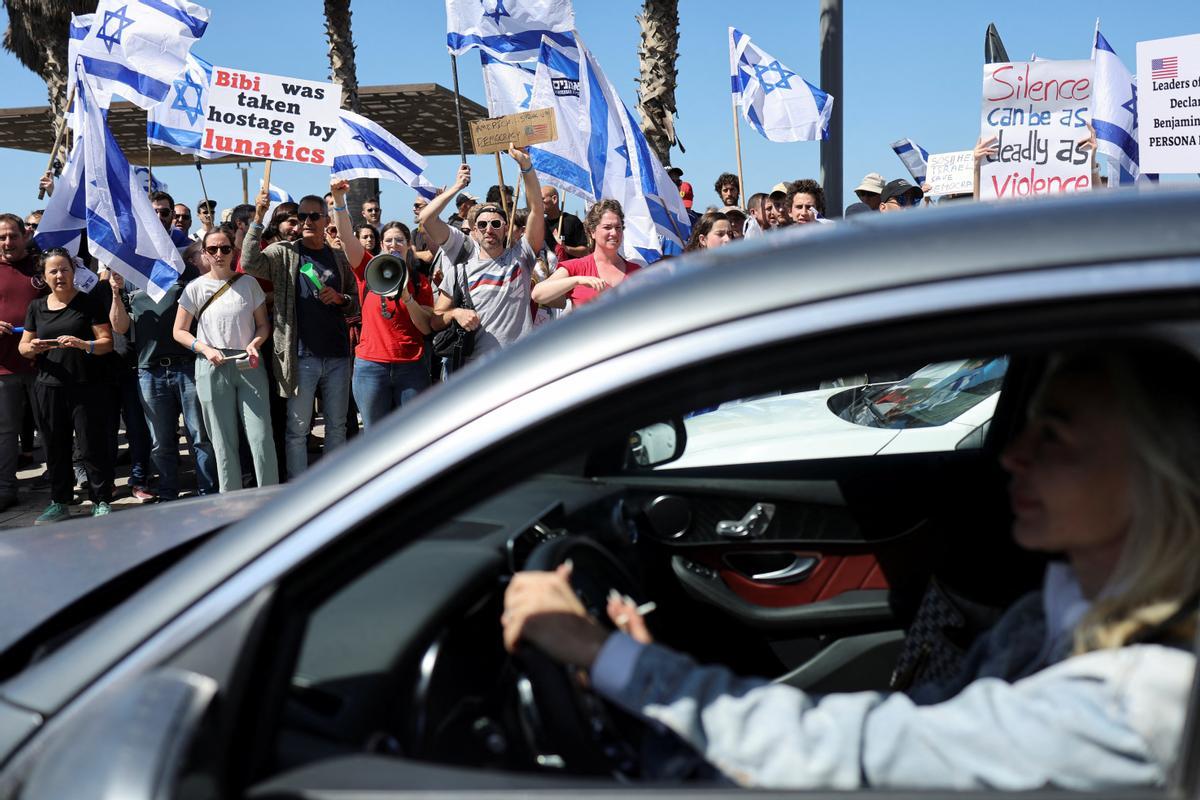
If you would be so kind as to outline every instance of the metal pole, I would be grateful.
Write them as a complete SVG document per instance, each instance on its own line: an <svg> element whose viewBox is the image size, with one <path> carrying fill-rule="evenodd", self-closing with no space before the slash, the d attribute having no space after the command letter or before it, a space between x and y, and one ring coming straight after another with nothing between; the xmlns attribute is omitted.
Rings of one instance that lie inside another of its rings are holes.
<svg viewBox="0 0 1200 800"><path fill-rule="evenodd" d="M243 194L243 204L249 204L248 183L248 176L249 164L239 164L238 167L241 171Z"/></svg>
<svg viewBox="0 0 1200 800"><path fill-rule="evenodd" d="M75 96L76 87L74 85L70 87L62 118L59 120L56 132L55 139L50 152L46 173L53 175L54 171L55 161L62 142L67 130L67 116ZM38 198L41 201L45 195L45 190L39 187Z"/></svg>
<svg viewBox="0 0 1200 800"><path fill-rule="evenodd" d="M195 165L198 172L201 185L203 198L206 206L210 205L203 177L201 160L198 156L194 156ZM210 212L214 218L215 223L215 209L211 209Z"/></svg>
<svg viewBox="0 0 1200 800"><path fill-rule="evenodd" d="M461 162L466 165L466 158L463 119L461 105L461 97L459 87L456 56L452 54L451 60L457 130Z"/></svg>
<svg viewBox="0 0 1200 800"><path fill-rule="evenodd" d="M825 194L826 206L826 216L830 218L841 218L843 211L843 111L845 104L843 77L843 17L842 0L820 0L820 84L822 89L835 98L829 126L829 139L821 141L821 183Z"/></svg>

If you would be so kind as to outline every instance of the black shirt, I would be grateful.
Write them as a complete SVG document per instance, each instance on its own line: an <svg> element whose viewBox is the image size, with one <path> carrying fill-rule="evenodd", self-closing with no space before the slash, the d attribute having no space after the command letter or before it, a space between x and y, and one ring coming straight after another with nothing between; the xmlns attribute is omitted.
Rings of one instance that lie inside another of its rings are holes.
<svg viewBox="0 0 1200 800"><path fill-rule="evenodd" d="M66 334L86 341L95 340L93 325L108 325L107 307L101 308L93 296L78 291L67 306L58 310L49 310L48 297L38 298L29 305L25 320L25 330L32 333L39 339L55 339ZM58 347L36 355L37 383L56 386L80 384L104 380L105 371L100 359L79 348Z"/></svg>
<svg viewBox="0 0 1200 800"><path fill-rule="evenodd" d="M350 356L348 329L344 314L339 306L325 304L319 298L320 292L303 273L303 265L310 262L324 285L341 294L347 290L341 286L341 276L332 250L327 247L315 251L298 244L301 268L297 275L296 318L299 356L332 357L346 357Z"/></svg>
<svg viewBox="0 0 1200 800"><path fill-rule="evenodd" d="M572 214L562 212L558 220L545 219L545 243L548 248L553 249L560 241L557 237L561 233L561 244L570 247L576 247L587 246L588 242L586 232L580 219Z"/></svg>
<svg viewBox="0 0 1200 800"><path fill-rule="evenodd" d="M178 302L184 286L183 282L179 281L166 290L162 299L156 304L144 290L136 289L127 295L130 314L132 321L132 332L137 355L137 366L144 369L158 365L160 358L173 357L186 361L194 360L192 353L177 342L173 335L174 322L177 314Z"/></svg>

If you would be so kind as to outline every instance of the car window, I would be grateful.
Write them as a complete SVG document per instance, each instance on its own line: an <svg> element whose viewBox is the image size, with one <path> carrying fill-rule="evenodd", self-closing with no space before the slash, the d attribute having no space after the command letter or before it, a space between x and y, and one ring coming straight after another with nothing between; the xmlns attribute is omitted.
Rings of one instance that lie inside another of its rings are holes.
<svg viewBox="0 0 1200 800"><path fill-rule="evenodd" d="M666 470L700 467L979 448L997 402L1009 361L1005 355L951 360L884 372L832 378L811 386L733 400L717 406L696 409L683 417L684 436L676 436L667 424L658 424L635 431L630 440L636 443L630 465ZM680 457L670 461L681 443Z"/></svg>

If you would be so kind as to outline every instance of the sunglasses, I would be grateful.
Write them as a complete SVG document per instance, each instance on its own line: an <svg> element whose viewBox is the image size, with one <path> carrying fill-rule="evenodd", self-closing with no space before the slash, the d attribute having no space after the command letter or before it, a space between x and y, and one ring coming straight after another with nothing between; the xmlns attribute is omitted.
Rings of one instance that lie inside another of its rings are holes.
<svg viewBox="0 0 1200 800"><path fill-rule="evenodd" d="M206 246L204 249L207 254L214 256L218 254L227 255L231 253L234 248L230 245L223 245L219 246Z"/></svg>
<svg viewBox="0 0 1200 800"><path fill-rule="evenodd" d="M325 215L321 212L299 212L295 215L299 222L303 223L306 220L315 222L321 219Z"/></svg>
<svg viewBox="0 0 1200 800"><path fill-rule="evenodd" d="M38 226L38 223L27 223L26 225L27 229L32 230L37 230Z"/></svg>
<svg viewBox="0 0 1200 800"><path fill-rule="evenodd" d="M478 230L483 231L490 227L493 229L499 229L503 227L505 223L499 219L494 219L490 220L483 220L477 221L476 226Z"/></svg>
<svg viewBox="0 0 1200 800"><path fill-rule="evenodd" d="M174 213L171 209L167 208L163 208L159 209L155 209L157 216L170 216Z"/></svg>
<svg viewBox="0 0 1200 800"><path fill-rule="evenodd" d="M191 217L190 213L185 214L175 214L173 215L175 219L190 219Z"/></svg>

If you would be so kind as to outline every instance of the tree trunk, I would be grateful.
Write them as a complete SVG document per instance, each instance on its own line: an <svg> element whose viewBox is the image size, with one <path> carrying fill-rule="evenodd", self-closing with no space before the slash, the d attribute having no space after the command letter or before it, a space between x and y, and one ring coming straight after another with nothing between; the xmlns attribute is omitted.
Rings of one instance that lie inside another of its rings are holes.
<svg viewBox="0 0 1200 800"><path fill-rule="evenodd" d="M82 14L94 10L95 0L3 0L9 19L9 26L3 36L3 47L15 55L20 62L44 80L48 91L50 128L47 136L52 137L56 122L63 112L66 99L67 47L70 20L72 13Z"/></svg>
<svg viewBox="0 0 1200 800"><path fill-rule="evenodd" d="M343 91L341 107L358 113L360 109L354 47L352 35L350 0L325 0L326 32L329 44L329 56L332 81L340 85ZM361 221L361 207L366 200L379 197L379 182L374 179L355 179L350 182L350 190L347 196L347 203L353 226L357 226Z"/></svg>
<svg viewBox="0 0 1200 800"><path fill-rule="evenodd" d="M676 111L675 92L677 81L676 61L679 38L678 0L644 0L642 14L637 17L641 30L641 43L639 49L639 112L642 120L641 127L650 147L664 166L670 165L670 148L677 143L674 121Z"/></svg>

